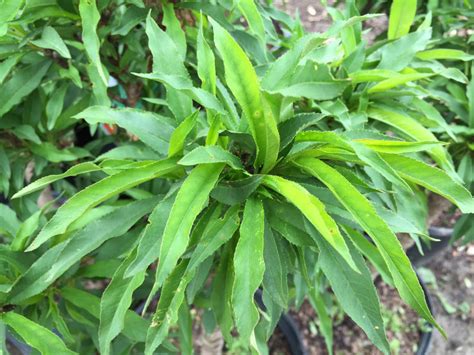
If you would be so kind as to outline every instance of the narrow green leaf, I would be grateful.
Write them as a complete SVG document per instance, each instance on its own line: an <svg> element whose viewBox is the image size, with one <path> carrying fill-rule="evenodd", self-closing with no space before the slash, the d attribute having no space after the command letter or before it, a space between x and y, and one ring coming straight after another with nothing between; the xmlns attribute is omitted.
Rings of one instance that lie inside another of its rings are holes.
<svg viewBox="0 0 474 355"><path fill-rule="evenodd" d="M124 327L125 317L128 310L132 302L133 293L143 282L145 278L145 271L140 272L128 278L123 275L134 258L136 252L130 255L124 260L116 271L107 287L102 295L100 303L100 324L98 334L100 349L100 353L106 355L110 354L110 347L112 340L120 334Z"/></svg>
<svg viewBox="0 0 474 355"><path fill-rule="evenodd" d="M168 89L172 88L179 94L187 96L206 108L222 113L226 113L225 112L220 103L214 96L214 95L202 89L194 87L192 81L188 78L184 76L166 73L161 70L146 74L140 73L132 73L135 75L144 78L158 81L164 84Z"/></svg>
<svg viewBox="0 0 474 355"><path fill-rule="evenodd" d="M230 243L223 248L223 252L220 259L220 263L217 269L216 275L213 282L211 297L211 304L219 326L226 341L230 341L234 338L231 333L234 327L232 313L231 301L232 295L232 289L234 281L233 264L233 255L234 247L233 243Z"/></svg>
<svg viewBox="0 0 474 355"><path fill-rule="evenodd" d="M2 203L0 203L0 232L5 233L13 237L16 235L20 227L20 222L14 210Z"/></svg>
<svg viewBox="0 0 474 355"><path fill-rule="evenodd" d="M147 269L147 267L157 259L160 253L160 248L163 234L171 209L176 197L176 192L174 191L167 196L156 206L148 219L148 223L143 232L138 244L136 257L126 270L125 277L129 277Z"/></svg>
<svg viewBox="0 0 474 355"><path fill-rule="evenodd" d="M394 154L409 153L424 151L429 150L444 143L437 141L432 142L428 141L411 142L405 141L386 140L366 139L356 139L355 141L359 142L373 150L378 152Z"/></svg>
<svg viewBox="0 0 474 355"><path fill-rule="evenodd" d="M19 198L34 192L40 190L45 187L54 182L67 177L71 177L87 173L101 170L101 168L95 164L90 162L84 162L76 165L72 167L65 172L61 174L51 175L40 178L22 189L15 194L14 194L12 198Z"/></svg>
<svg viewBox="0 0 474 355"><path fill-rule="evenodd" d="M36 89L48 70L52 62L49 59L38 63L34 63L19 71L7 81L0 86L0 118L8 112L16 105L21 102L22 99Z"/></svg>
<svg viewBox="0 0 474 355"><path fill-rule="evenodd" d="M321 120L324 116L323 114L311 113L305 113L301 114L298 114L287 120L279 124L279 128L281 139L280 146L280 150L282 150L290 144L297 134L307 128Z"/></svg>
<svg viewBox="0 0 474 355"><path fill-rule="evenodd" d="M100 58L100 42L96 31L100 18L100 14L97 8L96 0L80 0L79 9L82 25L82 38L87 55L91 63L96 69L103 83L106 85L108 84L108 79L102 65Z"/></svg>
<svg viewBox="0 0 474 355"><path fill-rule="evenodd" d="M121 207L103 217L92 222L82 229L74 233L71 238L47 250L28 270L16 283L9 295L11 302L20 302L43 291L72 266L79 261L86 255L96 249L106 241L113 238L120 236L127 232L142 216L151 211L158 201L155 197L154 199L140 200Z"/></svg>
<svg viewBox="0 0 474 355"><path fill-rule="evenodd" d="M264 234L264 264L271 267L266 267L262 283L263 289L267 291L271 297L280 307L285 308L288 306L288 296L289 298L288 290L287 271L280 255L280 252L277 243L276 238L280 238L273 234L269 223L266 220Z"/></svg>
<svg viewBox="0 0 474 355"><path fill-rule="evenodd" d="M474 56L467 53L461 50L441 48L437 48L435 49L427 50L417 53L416 57L423 60L438 60L440 59L453 60L470 61L474 59Z"/></svg>
<svg viewBox="0 0 474 355"><path fill-rule="evenodd" d="M178 319L179 310L184 301L186 288L193 275L185 273L187 264L187 262L185 261L177 265L172 271L164 283L161 292L157 308L155 313L153 316L151 325L148 329L145 346L145 355L153 355L155 351L164 341L169 331L169 329Z"/></svg>
<svg viewBox="0 0 474 355"><path fill-rule="evenodd" d="M215 44L224 62L226 82L240 105L248 122L253 137L257 147L257 155L255 163L256 166L263 166L263 172L267 172L274 166L278 156L279 146L279 135L275 119L261 94L259 79L249 59L241 48L228 32L215 22L211 20L214 30Z"/></svg>
<svg viewBox="0 0 474 355"><path fill-rule="evenodd" d="M403 188L408 191L412 191L410 187L383 159L380 155L359 142L346 140L343 136L334 132L326 131L305 131L298 134L296 138L296 142L303 141L310 141L326 143L338 146L346 150L353 152L364 162L376 170L391 182Z"/></svg>
<svg viewBox="0 0 474 355"><path fill-rule="evenodd" d="M459 207L463 213L474 213L474 200L469 191L459 183L455 181L447 174L441 170L428 165L423 162L403 156L383 154L384 159L397 171L406 179L422 186L446 198Z"/></svg>
<svg viewBox="0 0 474 355"><path fill-rule="evenodd" d="M186 56L186 36L182 28L181 29L181 24L177 18L175 12L174 7L172 3L164 3L162 7L163 13L163 23L166 27L166 32L171 39L174 43L180 55L182 60L184 60Z"/></svg>
<svg viewBox="0 0 474 355"><path fill-rule="evenodd" d="M342 236L336 223L326 211L324 204L317 198L300 185L292 181L276 176L266 175L262 183L283 196L300 210L303 215L307 218L339 254L356 270L357 269L352 259L347 246Z"/></svg>
<svg viewBox="0 0 474 355"><path fill-rule="evenodd" d="M376 120L380 121L397 129L407 136L418 141L431 141L436 142L437 138L427 129L417 121L405 114L400 113L385 107L379 106L374 106L369 108L368 112L368 116ZM446 152L444 148L440 146L430 149L428 153L432 156L433 159L445 169L449 171L453 171L453 169Z"/></svg>
<svg viewBox="0 0 474 355"><path fill-rule="evenodd" d="M354 272L341 257L330 246L324 239L319 237L313 227L308 225L308 231L311 233L316 233L315 237L320 251L319 255L318 262L329 281L331 287L344 310L364 331L372 342L385 354L390 354L390 347L385 335L385 329L380 310L380 303L374 286L372 280L371 274L362 257L352 245L348 242L352 257L357 266L359 273Z"/></svg>
<svg viewBox="0 0 474 355"><path fill-rule="evenodd" d="M202 19L201 18L197 40L197 72L202 84L201 87L205 90L215 95L216 95L216 79L215 58L214 54L211 49L204 36Z"/></svg>
<svg viewBox="0 0 474 355"><path fill-rule="evenodd" d="M250 343L250 339L258 322L259 316L258 309L254 301L254 294L261 284L263 279L265 267L264 260L264 209L261 201L255 198L250 198L245 205L242 223L240 229L240 234L234 256L234 267L235 273L234 282L232 290L232 304L236 326L240 337L247 347Z"/></svg>
<svg viewBox="0 0 474 355"><path fill-rule="evenodd" d="M67 287L61 288L61 296L68 302L90 314L98 320L100 316L100 299L89 292L83 291L77 288ZM147 328L149 327L150 322L141 317L133 311L127 310L126 312L123 333L127 338L135 342L144 342L146 337Z"/></svg>
<svg viewBox="0 0 474 355"><path fill-rule="evenodd" d="M47 126L48 130L53 130L56 124L58 118L62 112L64 104L64 100L68 87L69 86L65 83L60 85L58 89L56 90L54 95L49 99L46 105L46 115L48 119Z"/></svg>
<svg viewBox="0 0 474 355"><path fill-rule="evenodd" d="M389 22L388 35L388 39L396 39L401 37L409 33L412 24L414 20L416 14L417 2L416 0L393 0L390 10Z"/></svg>
<svg viewBox="0 0 474 355"><path fill-rule="evenodd" d="M157 268L154 288L155 290L160 287L176 265L179 259L185 251L189 241L189 235L194 222L197 216L203 209L209 197L210 192L216 183L225 164L210 164L200 165L194 168L186 179L178 192L177 196L170 213L162 238L158 268Z"/></svg>
<svg viewBox="0 0 474 355"><path fill-rule="evenodd" d="M164 155L168 153L170 138L174 129L168 118L149 112L131 108L115 109L103 106L92 106L74 116L76 118L83 118L90 124L104 123L111 124L115 124L127 130L138 137L142 141L157 152Z"/></svg>
<svg viewBox="0 0 474 355"><path fill-rule="evenodd" d="M195 111L195 112L183 120L173 132L170 138L170 140L168 152L168 156L171 157L177 155L182 155L185 143L186 138L191 132L195 126L199 113L199 111Z"/></svg>
<svg viewBox="0 0 474 355"><path fill-rule="evenodd" d="M15 66L21 57L21 55L11 55L11 56L4 60L0 63L0 85L2 84L5 79L9 74L11 71Z"/></svg>
<svg viewBox="0 0 474 355"><path fill-rule="evenodd" d="M384 281L388 284L393 286L393 280L390 271L387 266L382 256L376 246L360 233L357 231L348 227L343 227L344 231L350 238L359 251L361 253L375 266L377 270L381 275Z"/></svg>
<svg viewBox="0 0 474 355"><path fill-rule="evenodd" d="M43 30L41 39L30 42L38 47L50 49L57 51L61 56L65 58L70 59L71 57L70 53L66 45L58 33L54 28L50 26L46 26Z"/></svg>
<svg viewBox="0 0 474 355"><path fill-rule="evenodd" d="M265 33L266 33L262 16L255 3L254 0L240 0L238 3L238 7L244 16L249 26L250 31L258 38L262 46L266 46Z"/></svg>
<svg viewBox="0 0 474 355"><path fill-rule="evenodd" d="M240 160L234 155L228 151L219 146L201 146L188 153L182 158L178 162L179 165L189 166L201 164L205 164L224 163L237 170L244 170L243 166Z"/></svg>
<svg viewBox="0 0 474 355"><path fill-rule="evenodd" d="M221 246L230 240L239 226L240 219L238 215L240 207L239 206L235 206L229 209L223 218L212 221L210 226L206 228L206 229L196 246L196 247L192 254L187 268L188 272L195 269L210 256Z"/></svg>
<svg viewBox="0 0 474 355"><path fill-rule="evenodd" d="M400 74L381 81L375 85L368 89L368 93L378 93L383 92L396 87L410 82L428 78L436 74L428 73L410 73L408 74Z"/></svg>
<svg viewBox="0 0 474 355"><path fill-rule="evenodd" d="M262 177L261 175L252 175L250 177L238 180L232 181L224 181L215 187L211 194L212 198L223 204L232 205L239 204L245 201L257 188L260 184Z"/></svg>
<svg viewBox="0 0 474 355"><path fill-rule="evenodd" d="M386 69L395 71L399 71L405 68L411 63L417 52L424 50L428 44L431 37L432 30L430 28L416 31L403 36L395 41L387 43L376 52L374 54L381 54L381 60L377 68L378 69ZM400 0L398 1L402 2L405 0ZM371 59L370 55L368 59ZM410 1L414 0L407 0Z"/></svg>
<svg viewBox="0 0 474 355"><path fill-rule="evenodd" d="M303 97L315 100L330 100L340 96L345 89L350 83L349 81L344 81L321 81L319 82L315 81L298 83L284 87L272 91L270 92L280 94L286 97L300 98Z"/></svg>
<svg viewBox="0 0 474 355"><path fill-rule="evenodd" d="M9 312L0 315L0 320L16 331L28 345L37 350L42 354L46 355L69 354L78 354L68 349L59 336L55 334L46 328L17 313Z"/></svg>
<svg viewBox="0 0 474 355"><path fill-rule="evenodd" d="M64 233L73 222L83 215L86 211L111 197L116 195L142 183L173 172L177 170L176 159L168 159L151 163L141 168L130 169L108 177L80 191L59 208L54 216L47 223L26 251L34 250L54 236Z"/></svg>
<svg viewBox="0 0 474 355"><path fill-rule="evenodd" d="M336 170L319 160L311 158L301 158L295 162L300 167L324 183L370 236L376 245L383 257L392 275L395 284L402 298L424 318L437 327L442 334L445 334L443 329L437 324L428 307L426 301L425 296L408 258L405 254L401 245L397 238L385 222L376 212L374 208L368 200L348 181Z"/></svg>

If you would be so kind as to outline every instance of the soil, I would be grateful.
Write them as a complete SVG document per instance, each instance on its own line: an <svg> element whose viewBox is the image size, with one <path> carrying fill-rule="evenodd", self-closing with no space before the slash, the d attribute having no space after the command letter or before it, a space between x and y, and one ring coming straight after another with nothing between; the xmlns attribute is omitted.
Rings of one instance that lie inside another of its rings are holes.
<svg viewBox="0 0 474 355"><path fill-rule="evenodd" d="M291 355L291 350L287 341L286 340L285 336L278 327L275 330L275 331L269 341L269 353L273 355Z"/></svg>
<svg viewBox="0 0 474 355"><path fill-rule="evenodd" d="M320 1L308 0L277 0L273 3L281 9L286 11L290 15L294 16L298 13L303 25L308 32L322 32L326 31L333 21L327 11ZM373 43L377 36L384 32L388 26L388 17L384 14L379 14L381 16L365 21L363 27L365 32L363 36L368 43ZM328 0L327 3L331 5L336 2L333 0Z"/></svg>
<svg viewBox="0 0 474 355"><path fill-rule="evenodd" d="M474 245L467 246L448 248L428 264L427 268L433 272L436 277L436 281L437 287L430 285L428 287L433 295L433 310L435 317L439 323L446 331L447 335L447 339L443 339L441 335L437 332L433 332L433 342L428 354L433 355L461 355L474 354ZM454 313L441 302L442 298L454 308Z"/></svg>
<svg viewBox="0 0 474 355"><path fill-rule="evenodd" d="M387 336L391 347L394 354L414 354L420 337L420 326L424 323L419 321L417 314L402 302L396 291L382 282L376 283L380 300L383 308L382 315L386 324ZM377 355L381 353L370 341L362 330L350 318L345 316L340 323L334 326L334 347L333 349L335 354L356 354ZM291 312L303 333L305 345L309 355L324 355L328 354L323 337L316 330L317 317L313 309L309 303L305 302L297 313L296 311Z"/></svg>

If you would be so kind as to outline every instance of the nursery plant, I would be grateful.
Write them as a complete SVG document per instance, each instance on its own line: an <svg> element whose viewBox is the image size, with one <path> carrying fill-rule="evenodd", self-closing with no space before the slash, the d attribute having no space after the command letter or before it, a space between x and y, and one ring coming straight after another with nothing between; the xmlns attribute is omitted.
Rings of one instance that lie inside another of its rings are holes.
<svg viewBox="0 0 474 355"><path fill-rule="evenodd" d="M352 2L344 11L332 9L334 24L326 33L296 34L284 40L277 33L291 26L285 17L252 0L241 0L238 4L223 2L214 8L206 2L163 4L163 16L157 16L151 1L144 27L152 62L131 69L150 99L144 108L116 108L100 103L74 113L72 117L93 127L101 123L117 127L140 142L121 142L117 147L91 161L79 163L60 174L41 177L12 196L19 202L50 184L66 178L90 175L92 183L66 200L38 232L33 232L20 247L13 248L16 239L6 234L1 251L1 322L27 343L43 353L118 353L193 352L193 323L199 319L208 333L219 329L229 349L237 342L249 353L268 353L267 342L284 310L308 297L318 314L320 329L332 353L332 325L327 298L328 284L344 311L364 330L371 341L384 353L390 352L370 267L374 267L399 293L402 299L444 334L430 312L417 277L395 233L403 232L426 239L426 227L413 223L402 199L423 200L425 188L449 199L465 213L474 213L474 200L455 171L447 150L427 127L447 125L425 101L427 82L438 75L453 79L449 68L434 67L418 55L430 45L431 31L428 20L410 33L413 20L402 15L400 8L391 15L388 39L368 47L362 39L361 22L373 15L359 16ZM86 24L106 2L80 1L90 11L79 13L90 42L83 39L86 49L100 45L95 28L97 21ZM261 289L263 306L256 304L255 293ZM192 19L186 26L179 22L183 18ZM133 311L140 304L141 316Z"/></svg>

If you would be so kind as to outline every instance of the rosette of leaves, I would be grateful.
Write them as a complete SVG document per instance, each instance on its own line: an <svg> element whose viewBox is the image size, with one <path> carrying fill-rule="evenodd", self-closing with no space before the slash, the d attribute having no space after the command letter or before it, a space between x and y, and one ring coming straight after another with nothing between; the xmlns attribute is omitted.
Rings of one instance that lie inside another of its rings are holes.
<svg viewBox="0 0 474 355"><path fill-rule="evenodd" d="M474 212L474 199L458 180L445 149L412 112L411 99L423 100L423 80L441 72L411 66L417 52L426 48L431 30L425 26L412 33L402 32L397 37L367 49L361 39L361 21L367 18L333 10L338 19L327 33L305 35L275 59L259 65L249 48L244 49L216 17L202 15L192 48L185 33L178 27L162 29L150 15L146 21L146 31L153 60L152 72L135 74L165 89L167 106L152 111L91 106L74 116L93 125L100 123L114 124L134 134L144 146L134 156L120 146L103 157L96 170L105 177L77 193L61 206L36 236L19 250L2 249L4 272L1 297L6 306L0 319L34 347L47 354L53 349L81 353L96 348L102 353L173 351L169 338L177 337L181 353L192 353L192 315L196 309L204 310L203 321L210 332L218 327L229 345L237 338L249 352L267 353L266 344L281 314L291 304L299 304L307 296L317 312L328 349L332 351L331 304L327 297L329 284L343 310L366 332L370 340L385 354L390 352L368 263L399 291L401 298L443 333L431 314L416 275L395 233L399 232L424 233L397 211L395 190L414 197L426 188L447 198L468 214ZM20 199L65 175L54 175L37 180L13 196ZM146 299L144 310L157 299L156 307L141 317L130 309L139 299ZM72 176L89 172L79 164L65 173ZM264 308L259 309L253 295L261 287ZM90 279L111 278L107 284L90 283ZM240 1L241 5L255 10L254 2ZM48 329L56 328L64 341ZM41 331L41 343L35 340Z"/></svg>

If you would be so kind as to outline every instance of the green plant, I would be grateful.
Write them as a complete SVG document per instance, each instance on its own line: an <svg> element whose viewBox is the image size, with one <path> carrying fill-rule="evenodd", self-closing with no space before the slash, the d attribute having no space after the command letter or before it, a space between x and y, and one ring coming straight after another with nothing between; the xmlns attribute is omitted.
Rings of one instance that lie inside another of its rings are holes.
<svg viewBox="0 0 474 355"><path fill-rule="evenodd" d="M449 143L448 149L451 154L455 168L469 190L474 193L474 155L473 150L474 128L474 104L472 64L473 37L474 11L472 2L459 0L433 0L421 2L409 1L404 2L407 6L406 11L409 11L417 23L428 20L432 22L433 38L432 45L417 56L433 68L444 69L448 75L440 76L435 79L428 85L425 100L435 106L448 126L427 126L442 140ZM464 214L456 223L453 234L453 241L463 238L463 243L468 243L474 240L474 220L472 215ZM363 12L390 12L390 3L385 1L363 1L356 3ZM425 11L429 13L427 19L422 15ZM438 122L441 117L437 115Z"/></svg>
<svg viewBox="0 0 474 355"><path fill-rule="evenodd" d="M328 311L327 284L331 287L341 305L381 351L390 353L377 296L365 258L376 268L410 306L442 332L429 311L421 287L395 233L405 231L424 238L426 231L406 218L399 199L424 196L423 187L448 198L466 213L474 213L474 199L460 183L445 148L425 126L423 96L426 82L436 74L447 75L444 70L416 66L415 55L428 45L431 32L427 24L408 34L410 26L398 26L402 15L391 20L399 29L391 39L367 48L361 40L361 22L371 16L359 16L353 6L345 12L334 10L335 23L327 33L279 39L265 6L241 0L236 12L212 12L206 3L181 4L186 8L193 7L194 26L181 27L172 7L164 21L165 31L148 13L145 30L153 60L152 68L136 73L156 104L147 110L93 105L73 116L93 126L99 123L113 124L136 136L143 144L131 155L126 142L95 161L78 164L61 174L40 178L14 195L19 201L56 180L93 172L104 177L70 197L20 250L12 250L12 239L7 236L0 254L4 274L0 298L5 307L0 319L31 345L44 353L88 353L97 349L102 353L173 351L169 328L176 325L180 352L192 353L191 307L204 309L221 331L230 348L240 346L262 354L281 313L292 303L299 304L307 295L320 317L320 330L332 350L332 321ZM158 302L152 317L139 316L130 309L138 300L146 299L145 311L157 296ZM258 309L253 295L261 287L266 311ZM247 30L234 31L230 25L245 17ZM64 342L50 331L56 327ZM431 119L430 124L446 124L441 120ZM90 281L110 278L108 283ZM440 168L430 165L433 159Z"/></svg>

